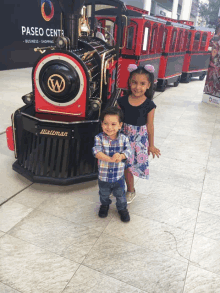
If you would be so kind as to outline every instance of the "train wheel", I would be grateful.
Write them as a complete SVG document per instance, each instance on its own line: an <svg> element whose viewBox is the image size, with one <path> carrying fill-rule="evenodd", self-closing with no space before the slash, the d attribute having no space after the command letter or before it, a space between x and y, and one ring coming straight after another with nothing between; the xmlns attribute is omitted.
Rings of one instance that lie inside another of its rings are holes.
<svg viewBox="0 0 220 293"><path fill-rule="evenodd" d="M167 84L167 81L165 80L159 89L161 92L164 92L166 88Z"/></svg>
<svg viewBox="0 0 220 293"><path fill-rule="evenodd" d="M189 76L188 74L185 80L186 83L189 83L191 81L192 75L193 74L189 74Z"/></svg>
<svg viewBox="0 0 220 293"><path fill-rule="evenodd" d="M177 87L179 85L180 81L180 77L178 77L178 78L174 83L174 87Z"/></svg>
<svg viewBox="0 0 220 293"><path fill-rule="evenodd" d="M206 75L205 73L199 76L199 80L202 80L200 81L204 80L204 79Z"/></svg>

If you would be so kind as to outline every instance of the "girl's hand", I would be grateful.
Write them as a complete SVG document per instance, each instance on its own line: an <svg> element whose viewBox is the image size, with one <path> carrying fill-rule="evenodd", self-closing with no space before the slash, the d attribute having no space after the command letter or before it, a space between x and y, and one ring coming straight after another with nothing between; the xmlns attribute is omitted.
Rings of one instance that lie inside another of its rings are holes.
<svg viewBox="0 0 220 293"><path fill-rule="evenodd" d="M154 146L150 147L148 149L148 154L149 156L151 152L154 159L155 155L159 158L159 157L161 154L159 149L158 149Z"/></svg>

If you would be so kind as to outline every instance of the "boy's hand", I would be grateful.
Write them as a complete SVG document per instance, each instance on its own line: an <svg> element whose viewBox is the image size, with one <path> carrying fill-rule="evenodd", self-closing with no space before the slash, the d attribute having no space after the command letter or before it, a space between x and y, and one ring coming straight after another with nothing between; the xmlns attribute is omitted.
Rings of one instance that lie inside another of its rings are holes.
<svg viewBox="0 0 220 293"><path fill-rule="evenodd" d="M159 158L159 157L161 154L159 149L157 149L154 145L153 147L149 147L148 150L148 154L149 156L151 152L154 159L155 155Z"/></svg>
<svg viewBox="0 0 220 293"><path fill-rule="evenodd" d="M123 160L123 155L119 153L115 153L112 157L113 162L117 163L121 162L122 158Z"/></svg>

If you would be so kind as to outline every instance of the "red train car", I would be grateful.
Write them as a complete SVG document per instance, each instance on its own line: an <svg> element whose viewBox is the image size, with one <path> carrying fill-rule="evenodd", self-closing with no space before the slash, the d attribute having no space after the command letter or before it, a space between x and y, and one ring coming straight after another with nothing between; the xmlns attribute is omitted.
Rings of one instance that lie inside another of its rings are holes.
<svg viewBox="0 0 220 293"><path fill-rule="evenodd" d="M163 39L164 39L164 43L162 47L162 53L159 70L157 88L158 90L163 91L165 90L166 86L173 83L177 87L181 78L182 73L182 69L184 61L186 44L185 37L189 28L187 25L174 22L167 21Z"/></svg>
<svg viewBox="0 0 220 293"><path fill-rule="evenodd" d="M211 54L209 50L208 51L210 41L212 36L212 32L208 29L200 27L195 27L191 26L187 33L187 38L186 53L183 64L181 81L188 83L192 77L199 76L199 80L203 80L207 72L209 64Z"/></svg>
<svg viewBox="0 0 220 293"><path fill-rule="evenodd" d="M155 71L154 75L155 79L154 81L156 86L158 76L161 54L162 37L165 30L166 21L148 15L147 11L128 5L126 5L127 10L124 19L124 26L123 35L120 46L119 72L118 77L118 87L122 89L127 89L127 84L129 73L127 70L128 65L132 63L143 66L146 64L154 65ZM117 37L117 23L115 26L117 10L112 8L110 9L105 9L97 11L96 17L100 25L100 32L107 37L111 34L111 38L110 42L115 41Z"/></svg>

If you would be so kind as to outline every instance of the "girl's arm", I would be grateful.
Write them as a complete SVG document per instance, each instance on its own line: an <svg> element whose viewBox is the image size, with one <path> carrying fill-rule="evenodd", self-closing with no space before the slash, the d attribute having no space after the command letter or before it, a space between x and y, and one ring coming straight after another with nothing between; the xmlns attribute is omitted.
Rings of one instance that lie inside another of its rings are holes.
<svg viewBox="0 0 220 293"><path fill-rule="evenodd" d="M148 154L152 153L154 159L155 155L159 158L160 152L160 150L155 147L154 144L154 118L155 108L148 113L147 120L147 122L146 127L147 125L148 139L149 143Z"/></svg>

